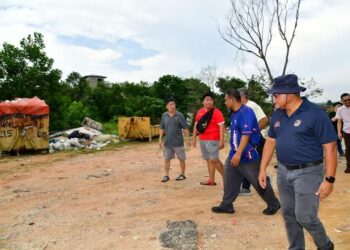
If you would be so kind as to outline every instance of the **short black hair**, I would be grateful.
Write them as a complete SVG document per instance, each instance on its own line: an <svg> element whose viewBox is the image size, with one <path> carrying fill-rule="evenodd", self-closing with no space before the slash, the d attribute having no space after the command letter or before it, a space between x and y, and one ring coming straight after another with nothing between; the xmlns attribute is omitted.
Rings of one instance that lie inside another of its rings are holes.
<svg viewBox="0 0 350 250"><path fill-rule="evenodd" d="M236 89L230 89L226 91L226 95L231 98L233 98L240 102L241 100L241 96L238 90Z"/></svg>
<svg viewBox="0 0 350 250"><path fill-rule="evenodd" d="M333 107L338 106L336 105L341 105L343 104L339 102L335 102L334 104L333 102Z"/></svg>
<svg viewBox="0 0 350 250"><path fill-rule="evenodd" d="M174 97L168 97L167 99L166 97L165 103L166 101L166 106L169 102L173 102L176 103L176 101Z"/></svg>
<svg viewBox="0 0 350 250"><path fill-rule="evenodd" d="M202 100L203 102L206 97L210 97L214 100L215 100L215 96L213 92L209 91L209 92L204 93L202 97Z"/></svg>
<svg viewBox="0 0 350 250"><path fill-rule="evenodd" d="M341 99L346 96L350 96L350 94L348 93L344 93L341 95Z"/></svg>
<svg viewBox="0 0 350 250"><path fill-rule="evenodd" d="M249 91L245 88L239 88L238 91L240 92L241 96L244 95L248 100L249 98Z"/></svg>

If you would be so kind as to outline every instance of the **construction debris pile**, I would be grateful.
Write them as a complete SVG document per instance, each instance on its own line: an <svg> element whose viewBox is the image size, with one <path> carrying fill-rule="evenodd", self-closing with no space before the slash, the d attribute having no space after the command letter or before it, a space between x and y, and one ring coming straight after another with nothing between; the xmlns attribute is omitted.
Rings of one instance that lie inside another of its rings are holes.
<svg viewBox="0 0 350 250"><path fill-rule="evenodd" d="M119 142L117 135L105 134L100 131L103 129L102 124L95 121L89 118L85 118L83 122L83 126L65 131L60 132L50 135L49 144L49 152L52 153L56 151L74 150L85 149L94 149L99 150L104 147L110 144Z"/></svg>

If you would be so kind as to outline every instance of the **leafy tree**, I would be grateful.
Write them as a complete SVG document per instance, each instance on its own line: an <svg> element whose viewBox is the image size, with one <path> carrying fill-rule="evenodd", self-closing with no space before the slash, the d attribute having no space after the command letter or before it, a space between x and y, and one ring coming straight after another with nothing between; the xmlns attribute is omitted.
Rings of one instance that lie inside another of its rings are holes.
<svg viewBox="0 0 350 250"><path fill-rule="evenodd" d="M170 75L166 75L161 77L160 77L158 81L156 81L153 85L154 96L163 100L165 100L170 97L174 97L176 100L178 110L182 111L182 112L186 111L187 106L186 101L188 90L184 80L176 76Z"/></svg>

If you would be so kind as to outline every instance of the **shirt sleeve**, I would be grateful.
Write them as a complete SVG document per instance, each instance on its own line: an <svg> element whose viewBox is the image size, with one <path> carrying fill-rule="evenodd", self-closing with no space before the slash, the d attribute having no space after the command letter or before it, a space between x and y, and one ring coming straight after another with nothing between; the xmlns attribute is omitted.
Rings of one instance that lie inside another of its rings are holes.
<svg viewBox="0 0 350 250"><path fill-rule="evenodd" d="M321 114L316 116L314 127L314 130L316 138L318 138L319 142L323 145L337 140L338 138L333 125L330 120L324 112L321 112Z"/></svg>
<svg viewBox="0 0 350 250"><path fill-rule="evenodd" d="M276 121L276 117L277 111L274 111L271 117L270 123L267 135L268 135L268 137L272 138L276 138L276 134L274 128L274 126Z"/></svg>
<svg viewBox="0 0 350 250"><path fill-rule="evenodd" d="M241 124L240 122L241 131L242 135L251 135L253 132L253 122L255 118L255 115L252 109L250 108L248 108L246 113L242 115Z"/></svg>
<svg viewBox="0 0 350 250"><path fill-rule="evenodd" d="M200 110L198 110L195 117L195 122L198 122L199 120L199 118Z"/></svg>
<svg viewBox="0 0 350 250"><path fill-rule="evenodd" d="M215 119L216 124L220 125L224 123L225 122L224 117L222 113L219 109L215 109L216 112L213 114L216 114Z"/></svg>
<svg viewBox="0 0 350 250"><path fill-rule="evenodd" d="M266 117L267 117L263 110L262 109L257 103L254 110L258 123L261 119L262 119Z"/></svg>
<svg viewBox="0 0 350 250"><path fill-rule="evenodd" d="M165 128L164 117L164 113L161 118L160 126L161 127L159 128L164 130Z"/></svg>
<svg viewBox="0 0 350 250"><path fill-rule="evenodd" d="M338 108L337 113L336 111L335 118L337 119L341 119L341 113L340 115L341 108Z"/></svg>
<svg viewBox="0 0 350 250"><path fill-rule="evenodd" d="M183 114L181 113L179 114L181 127L184 129L188 129L188 125L186 120Z"/></svg>

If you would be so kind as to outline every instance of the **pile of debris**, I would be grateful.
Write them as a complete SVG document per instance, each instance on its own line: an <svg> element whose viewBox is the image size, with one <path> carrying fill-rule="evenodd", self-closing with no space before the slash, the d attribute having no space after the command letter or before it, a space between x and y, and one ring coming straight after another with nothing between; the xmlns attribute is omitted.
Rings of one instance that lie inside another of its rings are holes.
<svg viewBox="0 0 350 250"><path fill-rule="evenodd" d="M103 147L107 146L111 143L118 143L119 141L117 135L105 134L101 132L103 129L102 124L95 121L87 117L83 120L83 126L65 131L60 132L50 135L49 140L49 152L52 153L56 151L74 150L83 149L94 149L99 150Z"/></svg>

